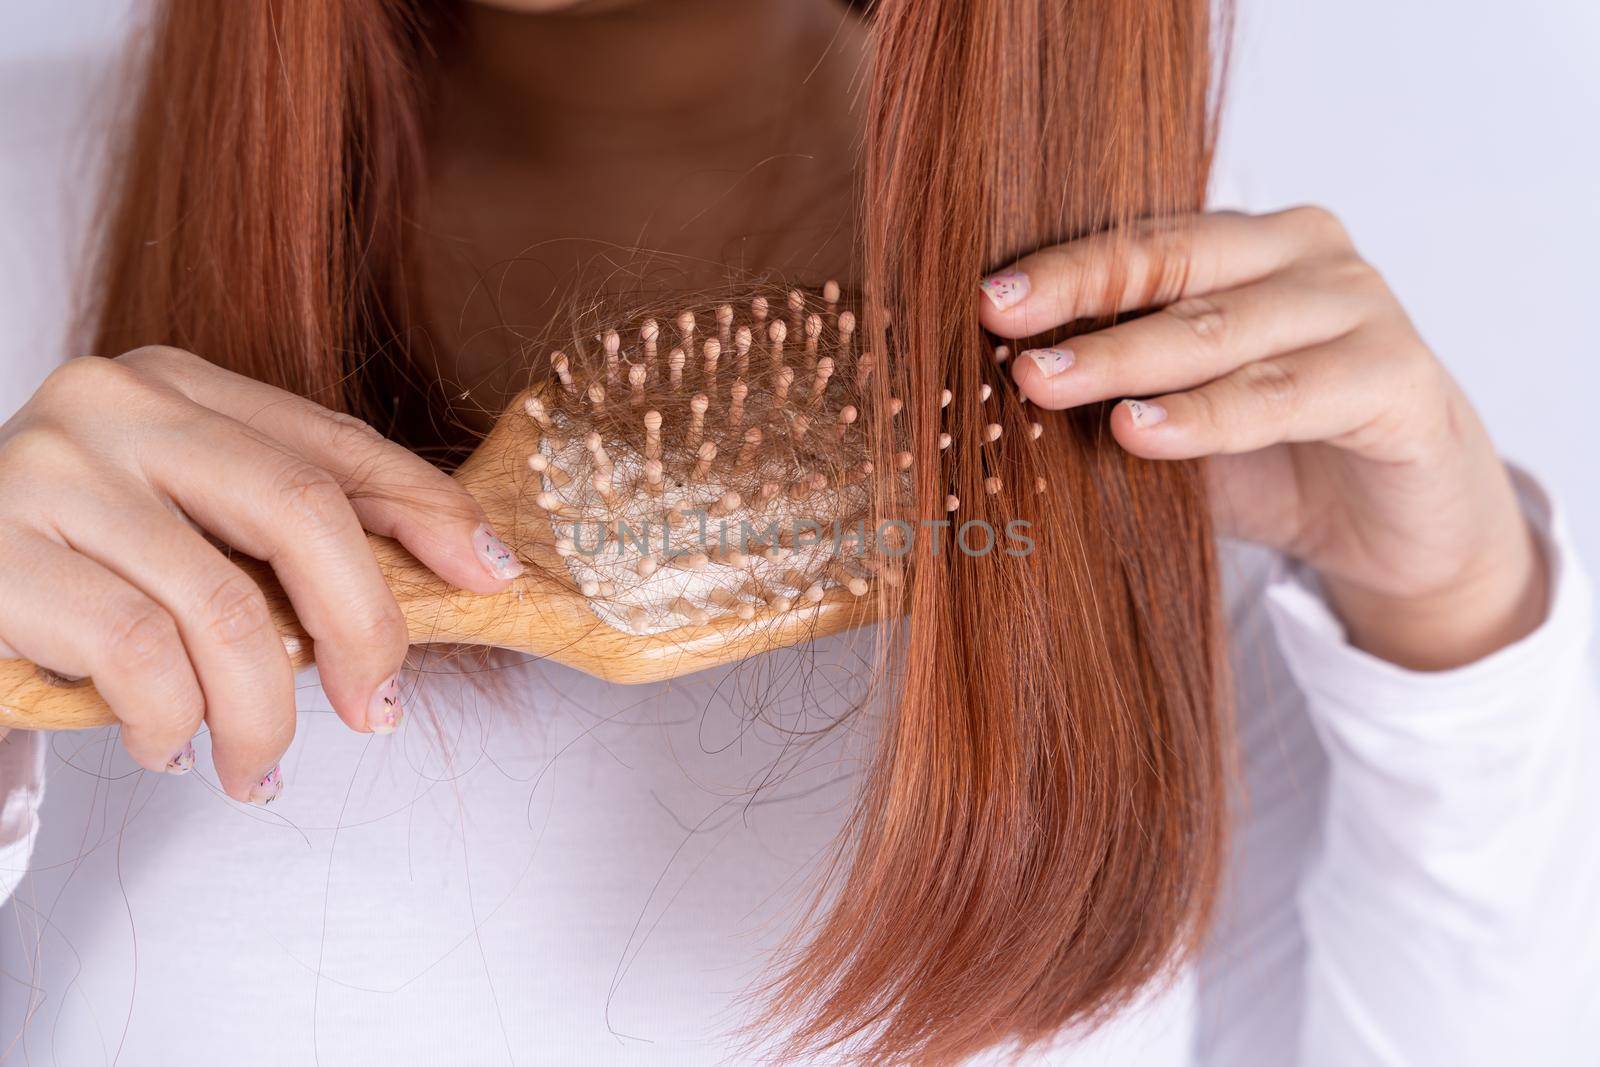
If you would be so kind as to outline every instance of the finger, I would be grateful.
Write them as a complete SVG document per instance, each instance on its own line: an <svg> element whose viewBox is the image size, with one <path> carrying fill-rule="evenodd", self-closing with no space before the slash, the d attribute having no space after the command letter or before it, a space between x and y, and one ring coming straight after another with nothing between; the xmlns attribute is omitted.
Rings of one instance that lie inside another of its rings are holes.
<svg viewBox="0 0 1600 1067"><path fill-rule="evenodd" d="M1129 400L1112 409L1112 433L1129 452L1149 458L1178 459L1252 452L1279 443L1326 441L1334 443L1395 418L1411 390L1409 373L1388 365L1388 355L1358 331L1333 343L1250 364L1196 390L1161 396L1149 401Z"/></svg>
<svg viewBox="0 0 1600 1067"><path fill-rule="evenodd" d="M203 537L154 499L130 499L112 491L66 494L54 518L74 549L114 572L158 604L174 619L204 696L214 762L222 788L235 799L260 801L260 784L273 773L293 737L296 723L293 670L258 584Z"/></svg>
<svg viewBox="0 0 1600 1067"><path fill-rule="evenodd" d="M157 602L92 560L35 531L8 524L0 527L0 553L10 564L0 588L0 636L16 653L47 669L71 677L89 677L121 723L121 738L130 755L147 770L183 773L194 765L193 737L202 721L206 704L175 621Z"/></svg>
<svg viewBox="0 0 1600 1067"><path fill-rule="evenodd" d="M174 501L185 514L229 544L272 566L300 621L315 642L320 677L333 708L352 729L388 732L400 723L396 677L409 643L405 620L373 556L371 546L341 486L331 475L255 432L213 412L198 409L181 429L169 429L143 464L153 486Z"/></svg>
<svg viewBox="0 0 1600 1067"><path fill-rule="evenodd" d="M268 436L336 478L366 530L399 540L423 564L454 585L480 593L498 592L522 571L489 527L481 507L456 481L419 456L387 439L361 420L331 411L313 402L215 366L191 354L171 349L147 349L121 359L138 359L196 403L230 417Z"/></svg>
<svg viewBox="0 0 1600 1067"><path fill-rule="evenodd" d="M1043 408L1058 409L1124 396L1142 396L1197 387L1257 360L1330 342L1357 327L1370 306L1366 293L1347 286L1320 284L1316 274L1290 271L1244 287L1207 296L1188 297L1147 316L1073 338L1051 348L1025 351L1012 362L1012 375L1023 395Z"/></svg>
<svg viewBox="0 0 1600 1067"><path fill-rule="evenodd" d="M1216 212L1101 234L1035 252L1009 268L981 280L979 289L989 298L980 302L980 320L987 329L1004 337L1027 337L1079 320L1147 308L1260 280L1318 249L1345 249L1349 245L1337 220L1320 208L1296 208L1267 215Z"/></svg>

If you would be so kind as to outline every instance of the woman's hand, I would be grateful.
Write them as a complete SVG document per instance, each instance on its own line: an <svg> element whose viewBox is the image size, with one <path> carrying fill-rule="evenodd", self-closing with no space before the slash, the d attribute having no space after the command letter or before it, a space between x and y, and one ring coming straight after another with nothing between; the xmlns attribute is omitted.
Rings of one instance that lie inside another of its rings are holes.
<svg viewBox="0 0 1600 1067"><path fill-rule="evenodd" d="M1207 457L1220 531L1275 547L1314 566L1356 645L1406 667L1437 670L1470 662L1530 632L1542 617L1546 595L1544 565L1501 462L1469 403L1417 333L1378 273L1359 257L1338 220L1319 208L1299 208L1260 217L1228 212L1197 216L1190 226L1163 226L1085 239L1035 253L983 282L982 322L1004 338L1027 337L1073 321L1155 306L1161 311L1015 358L1011 374L1029 400L1051 410L1131 396L1112 411L1111 431L1128 452L1155 460ZM1119 255L1127 264L1124 280L1114 284L1107 265Z"/></svg>
<svg viewBox="0 0 1600 1067"><path fill-rule="evenodd" d="M282 789L277 763L294 734L296 717L291 665L258 586L200 531L271 565L314 642L323 685L340 718L359 731L389 732L400 720L396 680L408 643L403 617L371 553L362 528L394 537L442 578L476 593L498 592L514 574L489 563L489 531L474 500L445 474L362 423L174 349L151 347L113 359L79 358L58 369L0 432L0 655L25 657L64 675L90 676L122 724L121 737L132 757L148 769L182 772L194 764L191 739L203 720L209 728L218 778L230 797L263 803Z"/></svg>

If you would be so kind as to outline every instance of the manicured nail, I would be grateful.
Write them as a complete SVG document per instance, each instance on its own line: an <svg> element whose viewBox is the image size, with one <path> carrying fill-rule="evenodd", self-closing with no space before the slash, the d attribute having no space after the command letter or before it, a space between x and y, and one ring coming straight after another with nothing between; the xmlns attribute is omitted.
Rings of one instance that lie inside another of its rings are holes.
<svg viewBox="0 0 1600 1067"><path fill-rule="evenodd" d="M283 781L280 768L276 766L252 787L249 796L250 803L261 806L269 805L281 794L283 787Z"/></svg>
<svg viewBox="0 0 1600 1067"><path fill-rule="evenodd" d="M1032 361L1045 379L1053 378L1065 371L1073 365L1075 358L1070 350L1059 348L1049 348L1024 351L1023 355Z"/></svg>
<svg viewBox="0 0 1600 1067"><path fill-rule="evenodd" d="M394 732L402 722L404 713L397 676L392 675L379 686L369 702L368 717L368 727L375 734L389 734Z"/></svg>
<svg viewBox="0 0 1600 1067"><path fill-rule="evenodd" d="M191 740L175 755L168 761L164 772L175 775L187 774L194 767L196 760L196 753Z"/></svg>
<svg viewBox="0 0 1600 1067"><path fill-rule="evenodd" d="M1153 402L1134 400L1130 399L1123 402L1128 409L1134 426L1142 428L1159 424L1167 418L1167 411L1161 406Z"/></svg>
<svg viewBox="0 0 1600 1067"><path fill-rule="evenodd" d="M496 535L487 523L478 526L474 532L473 542L477 555L492 575L499 579L511 579L517 577L523 573L524 568L506 544Z"/></svg>
<svg viewBox="0 0 1600 1067"><path fill-rule="evenodd" d="M986 277L980 283L980 288L997 310L1004 311L1016 305L1026 298L1031 290L1031 282L1025 273L1015 270L1006 270Z"/></svg>

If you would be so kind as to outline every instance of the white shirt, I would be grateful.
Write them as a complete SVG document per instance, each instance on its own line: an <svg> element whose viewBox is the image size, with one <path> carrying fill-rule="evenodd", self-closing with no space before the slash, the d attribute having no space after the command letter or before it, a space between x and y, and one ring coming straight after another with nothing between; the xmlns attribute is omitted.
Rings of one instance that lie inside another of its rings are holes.
<svg viewBox="0 0 1600 1067"><path fill-rule="evenodd" d="M197 772L178 779L138 771L107 732L12 734L0 752L0 982L0 1046L23 1063L67 1064L701 1064L750 1062L729 1033L750 1015L741 999L804 899L806 879L842 824L871 718L817 746L795 748L788 732L834 719L866 685L869 634L854 634L663 685L615 688L554 665L522 663L488 673L427 672L408 681L409 725L389 738L353 734L332 715L312 672L302 677L298 736L283 763L286 792L269 810L235 805L216 790L203 735ZM1587 657L1592 595L1559 523L1533 483L1521 480L1524 505L1542 534L1555 577L1549 617L1532 636L1460 671L1409 673L1351 648L1307 575L1266 552L1228 544L1224 557L1239 699L1241 813L1225 905L1203 958L1092 1035L1067 1034L1031 1062L1147 1067L1594 1064L1600 1034L1600 836L1600 701ZM62 164L45 136L1 173L0 229L38 258L37 233L63 243L76 215L72 188L46 177ZM0 321L17 336L60 342L60 306L0 287Z"/></svg>

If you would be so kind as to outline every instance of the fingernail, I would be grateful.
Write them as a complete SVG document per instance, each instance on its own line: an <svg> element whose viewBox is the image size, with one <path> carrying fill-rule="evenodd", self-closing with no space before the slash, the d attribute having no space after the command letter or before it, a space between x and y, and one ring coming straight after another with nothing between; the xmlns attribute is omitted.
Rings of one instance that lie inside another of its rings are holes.
<svg viewBox="0 0 1600 1067"><path fill-rule="evenodd" d="M1026 358L1030 359L1046 379L1055 377L1073 365L1075 358L1070 350L1059 348L1029 350L1023 353Z"/></svg>
<svg viewBox="0 0 1600 1067"><path fill-rule="evenodd" d="M1153 402L1134 400L1123 401L1129 411L1132 422L1137 427L1149 427L1160 423L1167 418L1167 411L1160 405Z"/></svg>
<svg viewBox="0 0 1600 1067"><path fill-rule="evenodd" d="M249 796L250 803L261 806L269 805L281 794L283 787L283 781L280 768L276 766L252 787Z"/></svg>
<svg viewBox="0 0 1600 1067"><path fill-rule="evenodd" d="M1026 274L1017 270L1006 270L989 276L980 281L980 288L997 310L1004 311L1016 305L1026 298L1031 290L1031 282Z"/></svg>
<svg viewBox="0 0 1600 1067"><path fill-rule="evenodd" d="M191 740L175 755L168 761L164 772L175 775L187 774L194 767L196 760L196 753Z"/></svg>
<svg viewBox="0 0 1600 1067"><path fill-rule="evenodd" d="M369 730L377 734L389 734L394 732L402 722L404 715L397 675L391 675L375 692L369 702L368 719Z"/></svg>
<svg viewBox="0 0 1600 1067"><path fill-rule="evenodd" d="M517 577L523 573L524 568L506 544L497 536L487 523L478 525L475 531L473 540L476 553L485 566L494 577L501 579L511 579Z"/></svg>

